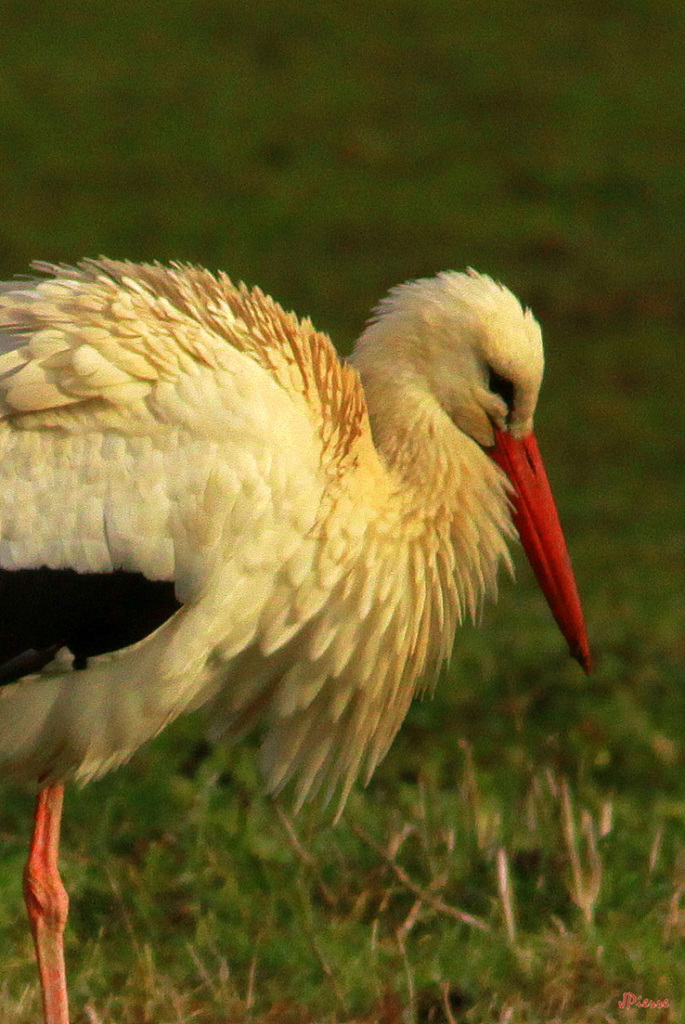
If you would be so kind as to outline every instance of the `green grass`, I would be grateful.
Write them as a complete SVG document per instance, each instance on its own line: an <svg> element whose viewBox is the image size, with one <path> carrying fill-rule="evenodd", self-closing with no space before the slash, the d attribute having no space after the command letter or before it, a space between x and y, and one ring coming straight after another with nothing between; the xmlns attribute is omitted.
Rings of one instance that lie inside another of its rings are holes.
<svg viewBox="0 0 685 1024"><path fill-rule="evenodd" d="M276 805L261 793L253 742L206 751L201 714L179 722L112 776L67 796L62 861L72 901L67 948L74 1022L84 1024L375 1022L382 1024L583 1024L595 1021L685 1021L685 690L685 556L684 303L685 9L679 0L579 0L561 5L537 0L329 3L322 0L89 4L44 0L28 18L24 4L0 0L0 271L21 274L33 258L73 260L85 255L198 261L259 285L333 334L344 352L385 288L409 277L471 265L500 277L532 305L545 327L548 367L536 426L574 559L598 666L589 680L565 656L554 625L524 563L479 626L463 628L434 700L417 702L388 757L366 791L355 791L338 827L317 807L292 817L287 795ZM32 796L7 781L0 792L0 1017L11 1024L37 1019L36 971L21 902L21 873L30 831ZM671 1000L669 1011L619 1010L622 992Z"/></svg>

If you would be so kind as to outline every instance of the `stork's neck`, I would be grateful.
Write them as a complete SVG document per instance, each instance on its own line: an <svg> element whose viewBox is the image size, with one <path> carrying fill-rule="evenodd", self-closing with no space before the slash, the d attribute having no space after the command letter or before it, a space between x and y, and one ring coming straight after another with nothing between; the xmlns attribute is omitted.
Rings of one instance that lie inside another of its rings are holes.
<svg viewBox="0 0 685 1024"><path fill-rule="evenodd" d="M391 476L400 478L403 489L417 512L424 511L430 514L434 507L443 507L451 503L457 489L456 482L462 476L464 464L482 454L475 444L456 428L433 395L410 374L396 371L391 375L362 365L358 367L364 389L375 446Z"/></svg>
<svg viewBox="0 0 685 1024"><path fill-rule="evenodd" d="M427 552L437 543L439 548L450 548L457 578L462 612L467 606L473 613L486 593L495 591L497 570L501 560L510 564L506 541L514 534L503 475L482 448L455 425L432 394L409 374L386 374L363 367L363 360L359 369L367 401L374 443L390 475L398 484L396 495L402 524L411 523L418 542Z"/></svg>

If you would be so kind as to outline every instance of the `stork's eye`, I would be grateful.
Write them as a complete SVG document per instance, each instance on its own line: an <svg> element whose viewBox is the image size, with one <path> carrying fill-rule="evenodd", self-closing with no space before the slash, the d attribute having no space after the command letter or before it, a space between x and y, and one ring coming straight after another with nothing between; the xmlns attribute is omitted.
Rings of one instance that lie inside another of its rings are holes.
<svg viewBox="0 0 685 1024"><path fill-rule="evenodd" d="M512 381L506 378L501 375L491 367L488 367L489 378L488 385L491 392L499 396L505 402L508 412L508 417L511 417L514 407L514 385Z"/></svg>

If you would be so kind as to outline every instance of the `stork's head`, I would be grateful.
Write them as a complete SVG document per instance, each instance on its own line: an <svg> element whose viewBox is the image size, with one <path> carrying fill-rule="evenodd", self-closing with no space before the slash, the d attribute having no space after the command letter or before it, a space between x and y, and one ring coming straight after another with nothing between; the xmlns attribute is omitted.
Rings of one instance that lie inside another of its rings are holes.
<svg viewBox="0 0 685 1024"><path fill-rule="evenodd" d="M574 656L589 670L590 657L580 603L556 508L532 429L544 364L542 338L538 322L510 291L487 276L470 270L466 273L444 272L434 278L412 281L394 288L376 309L374 317L358 343L353 360L365 378L402 381L406 387L435 398L459 430L479 444L502 467L514 488L514 521L539 582Z"/></svg>
<svg viewBox="0 0 685 1024"><path fill-rule="evenodd" d="M541 330L531 311L523 308L512 292L489 277L470 270L466 273L448 271L431 278L408 282L393 289L375 310L375 316L356 347L355 364L361 368L370 362L377 365L387 361L386 370L393 376L402 375L433 395L459 428L485 448L494 445L494 428L508 429L517 439L530 433L542 377L544 361Z"/></svg>

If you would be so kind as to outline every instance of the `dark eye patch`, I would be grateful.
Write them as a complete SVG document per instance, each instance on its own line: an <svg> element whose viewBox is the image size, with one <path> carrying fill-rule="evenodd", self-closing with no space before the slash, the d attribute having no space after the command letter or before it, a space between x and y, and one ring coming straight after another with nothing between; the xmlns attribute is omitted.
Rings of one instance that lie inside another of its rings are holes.
<svg viewBox="0 0 685 1024"><path fill-rule="evenodd" d="M515 391L513 382L501 375L491 367L488 367L489 378L488 385L491 392L499 396L506 404L509 417L512 413L514 408L514 393Z"/></svg>

